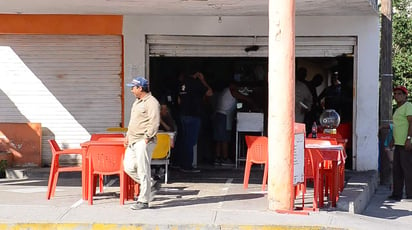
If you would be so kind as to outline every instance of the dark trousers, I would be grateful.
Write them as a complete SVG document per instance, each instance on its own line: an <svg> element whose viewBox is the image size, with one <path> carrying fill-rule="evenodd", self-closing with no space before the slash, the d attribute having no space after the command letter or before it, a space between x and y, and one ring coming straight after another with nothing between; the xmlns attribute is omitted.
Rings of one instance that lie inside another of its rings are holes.
<svg viewBox="0 0 412 230"><path fill-rule="evenodd" d="M393 162L393 190L392 195L402 198L403 196L403 189L405 185L406 194L407 198L412 199L412 151L405 150L404 146L396 145L395 148Z"/></svg>
<svg viewBox="0 0 412 230"><path fill-rule="evenodd" d="M193 160L193 148L197 143L200 127L201 123L201 119L199 117L191 116L181 116L182 136L182 145L180 149L181 150L183 154L180 155L181 168L188 169L192 168Z"/></svg>

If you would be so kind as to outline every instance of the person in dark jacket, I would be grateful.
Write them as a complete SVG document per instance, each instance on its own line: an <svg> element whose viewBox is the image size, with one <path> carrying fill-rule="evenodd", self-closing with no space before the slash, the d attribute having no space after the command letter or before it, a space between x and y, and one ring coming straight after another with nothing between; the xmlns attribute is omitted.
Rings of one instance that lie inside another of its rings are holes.
<svg viewBox="0 0 412 230"><path fill-rule="evenodd" d="M205 96L212 96L213 92L201 72L195 72L195 73L185 77L180 86L178 100L181 123L181 130L178 131L182 138L182 145L180 151L183 153L179 156L180 168L182 172L199 172L201 171L193 167L193 160L194 148L197 144L201 123L201 117L203 109Z"/></svg>

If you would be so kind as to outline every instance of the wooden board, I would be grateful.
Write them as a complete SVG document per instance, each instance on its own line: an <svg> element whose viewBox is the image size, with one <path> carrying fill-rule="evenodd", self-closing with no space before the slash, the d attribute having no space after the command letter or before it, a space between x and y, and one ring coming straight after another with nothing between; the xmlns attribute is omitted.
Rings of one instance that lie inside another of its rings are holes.
<svg viewBox="0 0 412 230"><path fill-rule="evenodd" d="M12 166L17 167L41 167L41 135L42 137L41 124L39 123L0 123L0 130L3 139L7 140L8 151L12 152L13 156L12 162L13 160Z"/></svg>

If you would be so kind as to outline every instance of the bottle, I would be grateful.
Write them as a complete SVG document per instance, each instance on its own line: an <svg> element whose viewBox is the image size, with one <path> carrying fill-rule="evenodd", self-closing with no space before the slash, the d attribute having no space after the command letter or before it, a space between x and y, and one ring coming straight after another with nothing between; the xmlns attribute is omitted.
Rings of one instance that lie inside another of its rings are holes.
<svg viewBox="0 0 412 230"><path fill-rule="evenodd" d="M312 132L312 138L317 138L317 126L316 122L313 122L312 129L311 134Z"/></svg>

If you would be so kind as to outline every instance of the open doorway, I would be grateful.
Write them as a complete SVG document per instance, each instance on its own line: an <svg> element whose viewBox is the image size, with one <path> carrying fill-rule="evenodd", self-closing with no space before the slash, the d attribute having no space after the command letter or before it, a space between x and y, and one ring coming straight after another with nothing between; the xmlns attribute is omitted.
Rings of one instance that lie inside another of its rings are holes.
<svg viewBox="0 0 412 230"><path fill-rule="evenodd" d="M225 82L236 81L237 86L242 89L244 93L253 100L254 104L242 103L237 103L236 112L262 112L267 118L267 67L268 65L267 58L259 57L250 58L240 57L227 58L217 57L150 57L150 76L151 88L153 95L161 101L167 101L168 106L175 121L179 122L177 99L179 88L179 82L178 78L180 74L196 71L202 72L213 91L218 92ZM204 101L201 119L201 127L198 140L197 153L197 163L213 165L215 158L215 144L213 140L213 118L217 101L217 93L213 96L209 97ZM230 139L228 146L228 155L233 164L235 159L235 128L231 128ZM235 121L231 124L235 126Z"/></svg>
<svg viewBox="0 0 412 230"><path fill-rule="evenodd" d="M334 109L340 116L340 124L338 128L338 132L343 138L347 139L346 148L347 157L345 165L346 169L352 169L352 141L353 111L354 67L354 59L352 55L344 55L336 57L300 57L296 58L296 72L298 76L298 70L303 68L307 70L305 81L309 82L316 76L322 76L322 83L316 88L316 92L319 97L320 108L313 117L312 119L305 120L308 132L314 120L319 124L319 118L322 112L326 109ZM335 93L339 94L339 100L331 106L326 99L328 90L326 89L330 86L334 84L334 82L340 84L339 91ZM311 114L307 114L307 118L311 116ZM335 76L338 79L335 81Z"/></svg>
<svg viewBox="0 0 412 230"><path fill-rule="evenodd" d="M209 84L214 90L218 88L221 82L227 81L235 79L241 87L248 91L256 105L252 106L245 105L237 107L237 112L260 112L264 114L264 134L267 135L268 95L267 81L268 65L268 58L264 57L150 57L150 75L151 89L154 96L162 101L166 100L172 115L176 122L179 120L177 102L177 98L179 87L179 82L178 78L179 74L189 71L194 70L202 72ZM342 85L346 95L350 95L341 111L341 122L346 128L345 135L348 139L347 150L348 156L346 168L352 169L352 146L353 88L354 71L353 68L353 57L349 56L342 56L340 57L300 57L296 58L296 69L303 67L307 69L307 75L306 80L309 81L317 74L321 75L323 79L322 84L316 88L318 96L330 83L331 76L335 72L339 72L339 79ZM215 157L215 150L213 138L213 130L212 119L214 112L215 98L210 96L204 105L204 111L201 118L201 129L199 135L197 150L197 163L200 165L205 164L212 165ZM236 127L232 128L231 139L229 147L229 155L234 161L235 157L236 145L235 139L236 131Z"/></svg>

